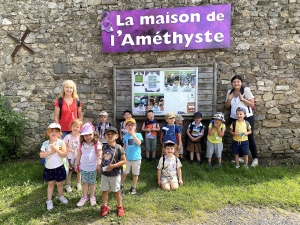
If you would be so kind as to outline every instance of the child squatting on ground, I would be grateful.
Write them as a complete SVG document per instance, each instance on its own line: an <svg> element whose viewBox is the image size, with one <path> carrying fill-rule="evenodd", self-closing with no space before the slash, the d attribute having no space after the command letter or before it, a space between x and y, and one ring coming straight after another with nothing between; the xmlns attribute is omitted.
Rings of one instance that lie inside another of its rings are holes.
<svg viewBox="0 0 300 225"><path fill-rule="evenodd" d="M222 139L224 135L226 128L225 124L223 123L225 122L224 115L222 112L216 112L213 117L213 121L211 121L208 127L207 144L206 158L208 159L208 164L211 169L213 167L211 160L214 152L218 161L218 166L222 167L222 157L221 159L223 148L223 144Z"/></svg>
<svg viewBox="0 0 300 225"><path fill-rule="evenodd" d="M66 144L67 153L67 157L69 165L69 172L67 176L65 188L68 193L72 192L71 183L71 179L73 171L75 171L74 167L76 156L78 152L80 133L80 131L82 126L82 122L80 119L76 119L71 122L70 129L71 127L71 133L66 135L63 140ZM77 175L77 190L81 191L82 187L81 182L81 177L80 168L78 168Z"/></svg>
<svg viewBox="0 0 300 225"><path fill-rule="evenodd" d="M249 148L248 135L251 134L251 126L248 121L245 120L246 114L246 109L242 107L238 107L236 110L236 114L237 120L233 122L230 126L230 132L233 137L232 148L232 154L234 154L235 160L236 168L240 168L239 161L239 153L242 152L244 161L244 167L248 169L248 160Z"/></svg>
<svg viewBox="0 0 300 225"><path fill-rule="evenodd" d="M182 166L181 162L174 154L175 148L175 144L173 141L169 140L164 143L165 153L160 159L157 168L158 185L164 190L174 190L178 189L179 185L183 185L181 168Z"/></svg>
<svg viewBox="0 0 300 225"><path fill-rule="evenodd" d="M67 156L66 145L64 141L59 138L62 136L61 127L58 123L51 123L46 131L45 136L50 139L42 143L40 154L40 158L46 158L46 161L43 176L44 180L48 182L47 193L47 199L46 204L49 211L53 208L53 203L52 198L55 184L56 184L59 197L59 201L66 205L69 201L64 197L63 192L63 182L66 178L66 172L65 168L63 164L63 158Z"/></svg>
<svg viewBox="0 0 300 225"><path fill-rule="evenodd" d="M125 127L128 132L123 138L124 150L125 148L126 156L126 168L122 175L121 179L121 183L122 195L125 195L124 183L126 179L126 176L130 173L131 169L132 171L133 176L132 185L129 191L132 195L137 194L137 190L136 185L137 185L138 177L140 173L141 159L142 159L141 154L141 144L143 140L142 134L140 133L136 133L136 123L135 119L131 118L130 118L125 121Z"/></svg>
<svg viewBox="0 0 300 225"><path fill-rule="evenodd" d="M107 204L110 189L115 195L117 203L117 215L121 217L124 215L124 209L122 205L122 199L120 187L121 181L121 177L122 167L126 162L125 153L121 145L117 144L116 141L118 137L118 131L115 127L109 126L105 131L104 136L108 143L103 145L103 151L101 163L100 172L102 173L101 177L101 181L100 188L102 192L102 200L101 213L102 217L106 216L111 208Z"/></svg>
<svg viewBox="0 0 300 225"><path fill-rule="evenodd" d="M96 205L96 201L95 194L96 183L97 169L100 170L100 166L102 155L102 145L99 140L99 136L94 127L92 123L88 122L82 126L80 140L80 144L76 158L75 163L75 171L78 172L78 165L80 165L81 179L83 186L83 195L77 205L79 207L83 206L88 200L88 192L90 188L90 198L89 198L91 206Z"/></svg>
<svg viewBox="0 0 300 225"><path fill-rule="evenodd" d="M154 160L155 160L156 155L157 143L157 132L158 130L159 132L160 128L158 121L154 119L154 115L153 110L148 110L146 114L147 119L143 124L141 130L145 132L145 136L146 156L146 162L150 162ZM152 152L152 156L150 159L150 152Z"/></svg>

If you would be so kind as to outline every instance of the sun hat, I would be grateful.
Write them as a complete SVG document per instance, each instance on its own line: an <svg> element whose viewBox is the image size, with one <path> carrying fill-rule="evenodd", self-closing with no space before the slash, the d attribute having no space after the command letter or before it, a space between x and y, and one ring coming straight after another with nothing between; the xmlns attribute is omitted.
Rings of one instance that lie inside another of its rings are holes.
<svg viewBox="0 0 300 225"><path fill-rule="evenodd" d="M176 120L181 121L185 119L180 115L176 115L175 120L178 121Z"/></svg>
<svg viewBox="0 0 300 225"><path fill-rule="evenodd" d="M102 115L108 117L108 113L105 111L101 111L99 114L99 116Z"/></svg>
<svg viewBox="0 0 300 225"><path fill-rule="evenodd" d="M112 126L108 126L110 127L106 128L104 134L105 134L109 131L113 131L117 134L118 134L118 130L114 127Z"/></svg>
<svg viewBox="0 0 300 225"><path fill-rule="evenodd" d="M171 145L169 146L173 146L176 144L171 140L166 140L168 141L164 142L164 146Z"/></svg>
<svg viewBox="0 0 300 225"><path fill-rule="evenodd" d="M172 112L168 112L165 116L166 119L172 118L176 118L176 115Z"/></svg>
<svg viewBox="0 0 300 225"><path fill-rule="evenodd" d="M95 129L92 123L90 122L85 123L82 127L80 136L81 135L85 135L94 133Z"/></svg>
<svg viewBox="0 0 300 225"><path fill-rule="evenodd" d="M61 130L61 128L60 124L56 123L51 123L48 127L48 129L52 128L56 128L60 130Z"/></svg>
<svg viewBox="0 0 300 225"><path fill-rule="evenodd" d="M129 118L125 121L125 125L128 125L126 124L130 122L136 124L136 120L133 118Z"/></svg>
<svg viewBox="0 0 300 225"><path fill-rule="evenodd" d="M202 113L200 112L196 112L195 114L194 112L194 117L198 117L202 118Z"/></svg>
<svg viewBox="0 0 300 225"><path fill-rule="evenodd" d="M243 111L246 115L246 109L242 107L239 107L235 110L238 111Z"/></svg>
<svg viewBox="0 0 300 225"><path fill-rule="evenodd" d="M225 122L224 115L222 112L216 112L213 117L213 119L217 119L222 121Z"/></svg>

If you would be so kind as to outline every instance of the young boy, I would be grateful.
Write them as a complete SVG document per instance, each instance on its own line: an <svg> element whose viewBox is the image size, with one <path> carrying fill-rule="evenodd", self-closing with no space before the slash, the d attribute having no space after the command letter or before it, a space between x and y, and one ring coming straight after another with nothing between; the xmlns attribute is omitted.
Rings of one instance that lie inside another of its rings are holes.
<svg viewBox="0 0 300 225"><path fill-rule="evenodd" d="M216 112L213 117L213 122L210 122L208 128L207 145L207 149L206 156L208 160L208 164L211 169L212 167L211 159L213 154L214 152L218 161L218 166L222 167L221 157L223 149L223 145L222 138L224 135L226 128L225 124L222 122L225 122L224 115L222 112Z"/></svg>
<svg viewBox="0 0 300 225"><path fill-rule="evenodd" d="M246 114L246 109L242 107L238 107L236 110L236 114L237 120L233 122L230 126L230 132L233 137L232 150L233 155L234 154L235 158L236 168L240 168L239 161L239 152L242 152L244 161L244 167L248 169L248 160L249 148L248 135L251 134L251 126L248 121L245 120Z"/></svg>
<svg viewBox="0 0 300 225"><path fill-rule="evenodd" d="M141 129L145 132L145 136L146 154L146 162L150 162L154 160L155 160L157 144L157 131L161 130L160 129L158 121L154 119L154 115L153 110L148 110L146 114L147 119L143 124ZM150 150L152 153L152 158L150 158L150 154L149 156Z"/></svg>
<svg viewBox="0 0 300 225"><path fill-rule="evenodd" d="M123 140L124 147L126 154L126 168L122 175L121 180L121 185L122 193L123 197L125 195L124 184L127 174L129 174L132 169L133 176L132 185L129 191L133 195L137 194L137 190L136 187L138 179L139 173L140 175L141 157L141 144L143 140L142 134L140 133L136 133L136 123L135 119L131 118L130 118L125 121L125 127L128 132L128 133L124 135Z"/></svg>
<svg viewBox="0 0 300 225"><path fill-rule="evenodd" d="M105 111L101 111L99 114L99 119L100 121L96 128L96 131L99 133L100 141L102 144L106 144L107 142L104 137L105 129L109 127L110 126L112 125L108 122L107 121L108 117L108 113Z"/></svg>
<svg viewBox="0 0 300 225"><path fill-rule="evenodd" d="M120 124L120 131L119 131L121 143L123 144L123 137L127 132L126 128L125 127L125 121L130 118L132 118L132 114L130 110L125 110L123 113L124 122L123 120Z"/></svg>
<svg viewBox="0 0 300 225"><path fill-rule="evenodd" d="M182 165L180 161L174 154L175 147L175 143L174 142L169 140L164 143L165 151L165 155L164 155L160 158L159 163L157 167L158 171L157 173L158 179L158 185L164 190L174 190L178 189L178 184L183 185L181 169Z"/></svg>
<svg viewBox="0 0 300 225"><path fill-rule="evenodd" d="M102 172L100 188L102 192L102 200L101 213L102 217L106 216L111 208L107 205L108 197L110 189L115 193L117 204L117 213L119 217L124 216L124 209L122 205L122 198L120 189L121 175L121 169L123 164L125 164L126 160L125 154L123 148L119 145L115 143L118 137L118 130L114 127L110 126L105 130L104 135L105 139L107 140L107 144L104 144L102 158L102 160L99 156L98 163L99 167L97 168L98 172Z"/></svg>
<svg viewBox="0 0 300 225"><path fill-rule="evenodd" d="M198 162L199 167L201 164L201 159L200 155L201 151L201 147L200 140L203 136L204 135L204 131L203 126L201 122L202 118L202 114L200 112L196 112L194 115L194 120L193 122L189 124L187 131L188 138L189 138L187 146L187 151L191 152L190 153L190 164L192 164L194 159L194 153L196 153L196 157Z"/></svg>
<svg viewBox="0 0 300 225"><path fill-rule="evenodd" d="M174 113L173 112L169 112L165 115L166 121L167 123L163 125L160 140L160 141L163 147L164 145L164 143L169 140L173 141L175 144L174 151L174 155L177 157L179 157L178 149L181 149L182 145L182 141L179 127L175 124L175 119L176 117ZM164 153L164 146L162 150L162 156Z"/></svg>
<svg viewBox="0 0 300 225"><path fill-rule="evenodd" d="M180 115L176 115L175 120L175 124L178 126L180 130L181 138L183 141L183 122L184 118ZM179 157L180 161L183 162L184 160L184 156L183 143L180 149L178 149Z"/></svg>

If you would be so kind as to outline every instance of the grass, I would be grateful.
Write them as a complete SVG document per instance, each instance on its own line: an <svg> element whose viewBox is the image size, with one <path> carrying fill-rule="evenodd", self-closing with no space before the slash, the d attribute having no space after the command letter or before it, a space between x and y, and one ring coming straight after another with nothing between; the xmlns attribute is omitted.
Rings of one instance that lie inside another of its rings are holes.
<svg viewBox="0 0 300 225"><path fill-rule="evenodd" d="M165 192L157 187L156 170L156 163L142 163L141 173L138 183L138 194L135 196L128 194L123 198L123 204L125 208L125 214L124 218L118 218L113 209L106 218L100 218L99 207L101 203L101 192L97 186L96 196L98 207L90 207L88 203L82 208L75 207L81 196L74 186L72 193L66 193L65 195L69 201L69 205L63 205L58 202L56 189L55 188L54 209L48 212L45 205L47 185L42 179L43 168L40 164L40 160L35 161L9 162L0 165L0 224L115 224L145 224L151 221L156 224L161 223L187 223L186 218L189 218L189 223L204 223L210 213L221 209L229 204L234 205L246 205L279 208L294 211L300 211L300 194L299 190L300 178L300 166L296 164L274 167L259 167L247 169L235 169L233 164L225 163L223 168L217 168L209 169L207 165L198 166L195 164L191 165L184 163L182 168L184 185L176 191ZM109 203L112 209L116 208L115 196L110 192ZM130 188L132 176L128 175L125 185L126 190ZM71 180L75 186L75 175Z"/></svg>

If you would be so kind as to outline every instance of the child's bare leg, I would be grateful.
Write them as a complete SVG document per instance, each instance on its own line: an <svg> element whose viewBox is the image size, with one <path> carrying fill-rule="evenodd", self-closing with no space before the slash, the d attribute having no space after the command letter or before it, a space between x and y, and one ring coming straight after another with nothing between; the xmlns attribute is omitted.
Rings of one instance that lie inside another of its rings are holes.
<svg viewBox="0 0 300 225"><path fill-rule="evenodd" d="M63 196L63 181L59 182L56 182L57 188L57 189L59 196Z"/></svg>
<svg viewBox="0 0 300 225"><path fill-rule="evenodd" d="M149 150L146 150L146 158L149 159Z"/></svg>
<svg viewBox="0 0 300 225"><path fill-rule="evenodd" d="M193 161L194 157L194 152L190 152L190 160Z"/></svg>
<svg viewBox="0 0 300 225"><path fill-rule="evenodd" d="M244 163L244 165L248 165L248 155L243 155Z"/></svg>
<svg viewBox="0 0 300 225"><path fill-rule="evenodd" d="M161 184L161 188L164 190L170 190L170 184L168 183L163 183L165 184Z"/></svg>
<svg viewBox="0 0 300 225"><path fill-rule="evenodd" d="M239 165L239 154L234 154L235 160L235 164L238 165Z"/></svg>
<svg viewBox="0 0 300 225"><path fill-rule="evenodd" d="M196 154L197 161L200 161L201 160L200 155L199 151L198 153L197 151Z"/></svg>
<svg viewBox="0 0 300 225"><path fill-rule="evenodd" d="M85 182L83 185L83 197L87 197L88 195L88 189L89 185L88 182Z"/></svg>
<svg viewBox="0 0 300 225"><path fill-rule="evenodd" d="M121 185L124 185L125 179L126 181L127 174L123 173L121 176Z"/></svg>
<svg viewBox="0 0 300 225"><path fill-rule="evenodd" d="M81 183L81 174L79 170L77 173L77 183Z"/></svg>
<svg viewBox="0 0 300 225"><path fill-rule="evenodd" d="M102 194L102 206L106 206L107 204L108 197L109 193L109 191L103 191Z"/></svg>
<svg viewBox="0 0 300 225"><path fill-rule="evenodd" d="M222 157L218 158L218 164L221 164L222 162L222 158L220 158Z"/></svg>
<svg viewBox="0 0 300 225"><path fill-rule="evenodd" d="M132 186L135 187L136 187L138 179L138 175L133 175Z"/></svg>
<svg viewBox="0 0 300 225"><path fill-rule="evenodd" d="M66 179L66 185L70 185L71 181L72 172L74 171L69 171L68 175Z"/></svg>
<svg viewBox="0 0 300 225"><path fill-rule="evenodd" d="M90 198L95 197L95 193L96 185L94 184L90 184Z"/></svg>
<svg viewBox="0 0 300 225"><path fill-rule="evenodd" d="M156 150L152 151L152 158L155 159L156 155Z"/></svg>
<svg viewBox="0 0 300 225"><path fill-rule="evenodd" d="M172 190L174 190L178 189L179 186L178 183L171 183L170 186Z"/></svg>
<svg viewBox="0 0 300 225"><path fill-rule="evenodd" d="M54 180L52 181L48 181L47 196L47 200L51 200L52 198L53 193L54 189L55 181Z"/></svg>
<svg viewBox="0 0 300 225"><path fill-rule="evenodd" d="M119 192L115 192L115 195L117 203L118 206L122 206L122 201L121 190L117 191Z"/></svg>

